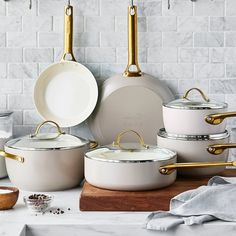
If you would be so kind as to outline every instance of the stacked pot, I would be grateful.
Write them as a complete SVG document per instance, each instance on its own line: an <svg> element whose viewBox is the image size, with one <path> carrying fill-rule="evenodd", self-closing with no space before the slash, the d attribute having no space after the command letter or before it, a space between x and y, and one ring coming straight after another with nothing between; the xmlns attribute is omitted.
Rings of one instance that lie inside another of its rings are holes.
<svg viewBox="0 0 236 236"><path fill-rule="evenodd" d="M160 130L157 136L157 142L159 147L167 148L176 151L178 156L177 158L178 162L209 162L213 163L222 162L226 162L228 158L228 148L232 148L236 146L235 144L229 144L229 134L226 128L226 123L225 118L235 116L235 112L226 112L228 107L227 103L210 100L199 88L190 88L185 94L182 99L175 100L165 104L163 104L163 119L165 128ZM223 171L225 167L204 168L184 169L177 170L179 173L185 175L212 175ZM189 93L194 90L200 93L201 99L189 99Z"/></svg>

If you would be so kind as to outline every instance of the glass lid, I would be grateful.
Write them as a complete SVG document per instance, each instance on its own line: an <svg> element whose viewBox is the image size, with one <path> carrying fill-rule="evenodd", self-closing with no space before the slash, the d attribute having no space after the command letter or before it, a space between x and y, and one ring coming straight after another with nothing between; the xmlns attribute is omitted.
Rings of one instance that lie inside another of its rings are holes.
<svg viewBox="0 0 236 236"><path fill-rule="evenodd" d="M199 89L197 88L192 88L188 90L183 97L183 98L175 100L165 104L162 105L169 108L179 109L196 110L198 109L200 110L207 109L220 109L227 108L228 105L227 104L223 102L219 102L211 100ZM195 99L197 98L191 99L188 98L189 93L193 90L195 90L199 92L201 96L201 99Z"/></svg>
<svg viewBox="0 0 236 236"><path fill-rule="evenodd" d="M68 149L77 148L88 144L90 142L86 140L72 135L66 134L62 132L60 128L55 122L51 121L45 121L37 127L35 134L26 136L8 141L5 145L7 147L15 149L28 150L53 150ZM57 128L58 129L58 133L46 133L40 134L38 133L41 127L46 123L50 123L54 124Z"/></svg>
<svg viewBox="0 0 236 236"><path fill-rule="evenodd" d="M229 137L229 134L227 130L225 132L217 134L205 135L187 135L171 134L166 132L164 128L159 130L158 136L163 137L161 138L166 138L170 139L186 141L193 141L216 140L221 140Z"/></svg>
<svg viewBox="0 0 236 236"><path fill-rule="evenodd" d="M116 141L114 141L112 145L101 147L92 151L87 152L86 155L87 158L100 161L109 162L135 163L160 161L163 160L169 160L176 157L176 153L170 150L162 148L158 148L157 146L150 146L145 144L143 139L136 131L132 130L128 130L121 133L117 136ZM129 133L127 132L132 132L137 135L139 139L139 143L121 143L121 139L125 133Z"/></svg>

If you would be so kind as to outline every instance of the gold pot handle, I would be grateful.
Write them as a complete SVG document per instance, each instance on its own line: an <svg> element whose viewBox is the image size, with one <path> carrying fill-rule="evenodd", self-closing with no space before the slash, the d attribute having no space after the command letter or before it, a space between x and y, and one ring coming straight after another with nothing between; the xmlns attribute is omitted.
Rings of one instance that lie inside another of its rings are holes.
<svg viewBox="0 0 236 236"><path fill-rule="evenodd" d="M46 140L55 139L59 137L59 136L65 134L65 132L61 130L60 126L55 122L50 120L46 120L48 121L45 121L39 124L36 128L35 133L30 135L31 138L33 138L37 137L41 128L46 124L50 123L52 124L56 127L58 132L56 136L52 137L42 138Z"/></svg>
<svg viewBox="0 0 236 236"><path fill-rule="evenodd" d="M66 60L66 56L69 55L71 56L71 61L76 61L76 60L73 53L73 8L68 1L68 6L67 4L64 8L64 52L61 60L63 61Z"/></svg>
<svg viewBox="0 0 236 236"><path fill-rule="evenodd" d="M17 155L14 155L6 152L2 150L0 150L0 156L11 159L15 160L19 162L24 163L24 158Z"/></svg>
<svg viewBox="0 0 236 236"><path fill-rule="evenodd" d="M149 146L145 144L143 137L137 132L133 130L128 130L124 131L117 135L116 139L113 143L113 146L117 146L121 149L126 150L131 150L123 147L122 148L121 141L122 137L126 134L131 132L135 134L138 137L140 145L146 149L150 148L149 147Z"/></svg>
<svg viewBox="0 0 236 236"><path fill-rule="evenodd" d="M224 113L212 114L205 117L205 120L208 124L217 125L221 124L225 118L234 117L236 117L236 112L228 112Z"/></svg>
<svg viewBox="0 0 236 236"><path fill-rule="evenodd" d="M222 154L226 149L235 148L236 148L236 143L231 143L227 144L217 144L209 145L207 149L207 150L210 154L217 155Z"/></svg>
<svg viewBox="0 0 236 236"><path fill-rule="evenodd" d="M90 149L94 149L98 147L98 142L90 140L88 141L90 141L89 146Z"/></svg>
<svg viewBox="0 0 236 236"><path fill-rule="evenodd" d="M189 93L194 90L198 91L202 97L204 101L209 102L210 102L210 100L204 93L201 89L197 88L192 88L188 90L182 98L185 99L189 100L188 97Z"/></svg>
<svg viewBox="0 0 236 236"><path fill-rule="evenodd" d="M128 64L126 69L123 74L123 76L128 77L137 77L142 76L142 73L138 63L138 49L137 42L138 38L137 33L137 7L133 5L133 3L130 4L132 5L128 7ZM131 71L131 67L136 67L136 71Z"/></svg>
<svg viewBox="0 0 236 236"><path fill-rule="evenodd" d="M159 172L164 175L168 175L174 172L176 169L181 168L208 168L212 167L231 166L236 166L236 161L231 161L233 162L208 162L190 163L179 163L162 166L159 168Z"/></svg>

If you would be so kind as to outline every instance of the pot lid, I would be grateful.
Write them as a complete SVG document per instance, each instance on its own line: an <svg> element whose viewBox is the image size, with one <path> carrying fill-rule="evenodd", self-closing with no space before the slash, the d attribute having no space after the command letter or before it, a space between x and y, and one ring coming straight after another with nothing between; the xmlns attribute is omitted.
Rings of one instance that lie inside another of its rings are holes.
<svg viewBox="0 0 236 236"><path fill-rule="evenodd" d="M13 112L14 111L0 111L0 117L6 117L10 116Z"/></svg>
<svg viewBox="0 0 236 236"><path fill-rule="evenodd" d="M203 135L187 135L171 134L166 132L164 128L159 130L158 136L163 137L161 138L166 138L170 139L186 141L200 141L221 140L229 137L229 134L227 130L225 130L225 132L217 134Z"/></svg>
<svg viewBox="0 0 236 236"><path fill-rule="evenodd" d="M102 147L92 151L86 153L86 158L92 159L94 160L107 162L122 163L135 163L152 162L169 160L176 157L176 153L170 150L162 148L159 148L155 146L151 146L147 149L124 150L112 149L112 148L108 146L109 147Z"/></svg>
<svg viewBox="0 0 236 236"><path fill-rule="evenodd" d="M6 143L5 146L10 148L24 150L52 150L71 149L81 147L87 145L90 141L71 135L63 133L60 128L55 122L51 121L46 121L42 123L36 128L36 130L35 134L22 137L11 140ZM51 123L55 125L57 127L58 131L57 133L47 133L39 134L39 131L43 125L47 124L45 123Z"/></svg>
<svg viewBox="0 0 236 236"><path fill-rule="evenodd" d="M175 100L165 104L162 105L169 108L179 109L196 110L201 110L208 109L206 110L213 109L220 109L227 108L227 103L215 101L208 98L206 96L200 89L196 88L192 88L188 90L183 97L183 98ZM200 99L195 99L197 98L191 99L190 98L189 100L188 95L192 90L195 90L199 92L202 98Z"/></svg>

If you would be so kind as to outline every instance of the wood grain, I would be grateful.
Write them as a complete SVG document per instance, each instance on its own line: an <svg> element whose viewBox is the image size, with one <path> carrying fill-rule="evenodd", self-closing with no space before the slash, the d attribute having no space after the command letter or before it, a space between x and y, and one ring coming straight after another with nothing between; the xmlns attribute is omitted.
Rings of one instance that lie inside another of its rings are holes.
<svg viewBox="0 0 236 236"><path fill-rule="evenodd" d="M207 183L210 177L197 177L187 178L179 177L174 184L165 188L151 191L136 192L114 191L96 188L85 181L83 188L80 198L80 210L83 211L148 211L165 210L169 210L169 205L170 199L182 192L196 188ZM227 170L221 174L221 176L232 177L236 177L236 170Z"/></svg>

